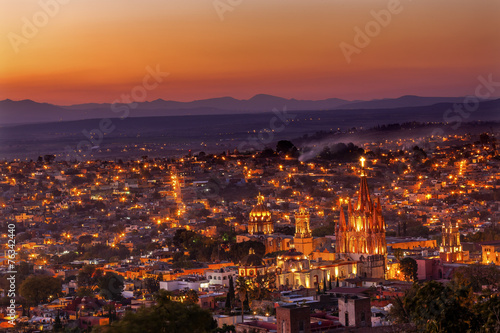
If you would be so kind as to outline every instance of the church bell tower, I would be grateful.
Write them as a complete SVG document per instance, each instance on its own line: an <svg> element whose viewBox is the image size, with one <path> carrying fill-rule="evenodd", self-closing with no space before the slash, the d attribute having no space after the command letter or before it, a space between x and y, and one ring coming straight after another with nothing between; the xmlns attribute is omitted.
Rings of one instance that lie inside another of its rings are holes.
<svg viewBox="0 0 500 333"><path fill-rule="evenodd" d="M306 209L301 207L298 212L295 213L295 226L294 245L296 250L303 253L304 255L309 256L313 251L313 240L310 228L310 218L309 211Z"/></svg>

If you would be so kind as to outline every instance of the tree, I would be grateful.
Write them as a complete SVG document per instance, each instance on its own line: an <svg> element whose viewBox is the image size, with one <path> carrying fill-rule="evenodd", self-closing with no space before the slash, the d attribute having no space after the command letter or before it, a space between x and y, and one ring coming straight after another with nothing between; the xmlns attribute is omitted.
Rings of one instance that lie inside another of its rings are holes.
<svg viewBox="0 0 500 333"><path fill-rule="evenodd" d="M472 311L473 299L473 295L470 289L455 289L435 281L431 281L423 284L418 283L414 283L411 289L407 291L403 299L396 299L390 315L397 324L412 323L418 332L477 332L479 327L475 320L475 316Z"/></svg>
<svg viewBox="0 0 500 333"><path fill-rule="evenodd" d="M102 270L96 269L95 265L86 265L81 268L77 276L77 282L79 286L86 287L91 287L97 284L98 279L102 276Z"/></svg>
<svg viewBox="0 0 500 333"><path fill-rule="evenodd" d="M51 276L45 275L32 275L27 278L21 285L19 291L21 296L27 299L30 304L38 305L42 302L45 302L51 299L59 297L62 293L62 281L59 279Z"/></svg>
<svg viewBox="0 0 500 333"><path fill-rule="evenodd" d="M17 275L16 277L18 281L23 281L24 279L32 274L33 274L33 265L28 263L24 261L21 261L17 267Z"/></svg>
<svg viewBox="0 0 500 333"><path fill-rule="evenodd" d="M474 265L470 265L458 268L455 272L452 279L452 283L457 286L470 287L472 288L474 292L480 292L483 288L484 285L491 289L498 289L500 286L500 271L497 266L488 266L477 264Z"/></svg>
<svg viewBox="0 0 500 333"><path fill-rule="evenodd" d="M282 154L295 153L297 150L293 143L287 140L279 140L276 147L276 152L280 154Z"/></svg>
<svg viewBox="0 0 500 333"><path fill-rule="evenodd" d="M276 276L273 274L260 274L258 271L257 274L252 280L250 284L250 295L252 299L260 300L268 298L270 294L271 290L275 288L275 282Z"/></svg>
<svg viewBox="0 0 500 333"><path fill-rule="evenodd" d="M235 299L235 290L234 285L233 278L231 275L229 278L229 284L228 293L230 297L231 303L233 303Z"/></svg>
<svg viewBox="0 0 500 333"><path fill-rule="evenodd" d="M265 158L269 158L274 157L275 152L274 151L272 148L266 148L260 152L260 157Z"/></svg>
<svg viewBox="0 0 500 333"><path fill-rule="evenodd" d="M185 302L189 304L197 304L199 299L198 294L196 291L197 290L189 289L183 293L184 301Z"/></svg>
<svg viewBox="0 0 500 333"><path fill-rule="evenodd" d="M93 238L93 236L91 235L83 235L78 238L78 244L79 246L83 246L85 244L90 244L92 242Z"/></svg>
<svg viewBox="0 0 500 333"><path fill-rule="evenodd" d="M248 293L250 292L250 281L241 276L239 276L236 281L236 286L235 290L241 303L241 311L242 321L243 323L244 313L244 303Z"/></svg>
<svg viewBox="0 0 500 333"><path fill-rule="evenodd" d="M100 277L98 281L99 293L104 297L109 300L113 300L118 301L122 299L122 294L124 287L124 281L123 283L124 278L122 276L112 272L107 272L104 276Z"/></svg>
<svg viewBox="0 0 500 333"><path fill-rule="evenodd" d="M230 295L228 292L226 296L225 304L224 309L225 307L225 312L226 314L230 314L231 310L231 300Z"/></svg>
<svg viewBox="0 0 500 333"><path fill-rule="evenodd" d="M222 324L224 325L220 328L218 328L213 332L218 333L236 333L236 330L234 325L232 325Z"/></svg>
<svg viewBox="0 0 500 333"><path fill-rule="evenodd" d="M248 312L249 310L250 312L250 304L249 297L249 293L247 293L245 299L243 303L243 310Z"/></svg>
<svg viewBox="0 0 500 333"><path fill-rule="evenodd" d="M44 155L44 158L43 156L45 163L46 161L49 165L54 159L55 161L55 155L51 155L47 154L48 155Z"/></svg>
<svg viewBox="0 0 500 333"><path fill-rule="evenodd" d="M122 320L115 322L108 327L99 328L100 332L117 333L154 332L199 333L212 332L217 327L210 312L201 308L197 305L172 301L168 293L161 289L156 295L156 305L147 308L143 307L135 312L127 312Z"/></svg>
<svg viewBox="0 0 500 333"><path fill-rule="evenodd" d="M116 321L116 307L114 303L110 302L111 303L106 304L103 306L103 310L108 312L108 316L107 314L111 324L115 319Z"/></svg>
<svg viewBox="0 0 500 333"><path fill-rule="evenodd" d="M417 282L418 280L418 265L415 259L408 257L406 257L400 260L400 269L404 276L406 281L410 281Z"/></svg>
<svg viewBox="0 0 500 333"><path fill-rule="evenodd" d="M312 236L315 237L324 237L328 235L334 235L335 233L335 226L333 225L326 225L328 226L323 226L316 228L312 230Z"/></svg>
<svg viewBox="0 0 500 333"><path fill-rule="evenodd" d="M489 296L487 301L482 300L476 303L474 309L477 314L478 325L482 326L482 332L500 332L500 296L496 295L496 296L490 298Z"/></svg>
<svg viewBox="0 0 500 333"><path fill-rule="evenodd" d="M481 134L480 135L480 140L481 144L486 144L488 143L490 138L488 134L487 133L483 133Z"/></svg>
<svg viewBox="0 0 500 333"><path fill-rule="evenodd" d="M406 306L406 302L402 298L396 295L392 304L392 306L389 313L389 317L395 322L393 323L402 324L406 324L410 322L410 317L409 310Z"/></svg>
<svg viewBox="0 0 500 333"><path fill-rule="evenodd" d="M235 292L233 280L232 276L230 276L229 279L229 284L228 291L226 296L225 309L226 313L230 313L232 308L232 304L234 304L235 296Z"/></svg>
<svg viewBox="0 0 500 333"><path fill-rule="evenodd" d="M160 288L158 279L156 278L148 278L144 279L144 284L145 288L149 293L153 293L157 292Z"/></svg>
<svg viewBox="0 0 500 333"><path fill-rule="evenodd" d="M83 287L79 287L76 292L77 296L82 297L89 296L93 296L94 294L93 290L89 287L87 287L81 286Z"/></svg>
<svg viewBox="0 0 500 333"><path fill-rule="evenodd" d="M61 319L58 312L56 319L55 317L55 319L53 327L53 331L56 332L61 332L63 327L62 326Z"/></svg>

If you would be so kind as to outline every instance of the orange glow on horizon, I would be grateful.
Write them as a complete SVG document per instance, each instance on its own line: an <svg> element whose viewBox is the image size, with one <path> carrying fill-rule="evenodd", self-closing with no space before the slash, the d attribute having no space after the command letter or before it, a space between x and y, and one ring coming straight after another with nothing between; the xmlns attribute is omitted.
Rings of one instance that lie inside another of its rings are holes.
<svg viewBox="0 0 500 333"><path fill-rule="evenodd" d="M146 67L159 65L162 71L171 73L156 89L149 91L146 100L162 99L183 101L224 96L246 99L262 92L287 98L316 99L335 97L347 99L368 99L411 94L429 96L462 96L473 94L479 75L499 77L500 35L497 25L500 3L459 0L435 2L423 1L401 1L402 11L391 19L360 53L353 55L349 65L339 47L342 42L353 44L355 26L362 28L374 18L370 12L386 9L389 1L358 0L355 4L345 0L278 1L274 0L245 1L224 14L224 20L220 19L212 1L107 1L87 0L82 2L70 1L59 8L27 43L20 44L17 54L8 38L0 40L0 99L28 99L65 105L92 102L112 102L142 82ZM0 28L4 36L14 33L22 36L23 16L29 19L42 10L38 1L15 2L0 0Z"/></svg>

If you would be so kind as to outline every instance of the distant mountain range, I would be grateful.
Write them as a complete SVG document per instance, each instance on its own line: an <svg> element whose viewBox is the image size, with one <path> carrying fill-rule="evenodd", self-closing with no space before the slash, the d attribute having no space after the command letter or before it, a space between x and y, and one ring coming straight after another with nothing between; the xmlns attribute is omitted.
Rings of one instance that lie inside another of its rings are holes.
<svg viewBox="0 0 500 333"><path fill-rule="evenodd" d="M95 119L19 124L5 124L0 127L0 159L27 158L35 159L44 154L55 154L60 158L65 158L78 150L86 158L127 158L146 155L153 156L176 156L190 149L194 151L219 152L241 147L246 150L275 147L278 140L290 140L294 142L307 139L314 149L320 149L325 142L377 142L395 138L414 138L418 143L421 138L440 133L447 134L480 133L484 131L497 132L500 128L500 99L480 102L473 112L453 113L454 103L439 103L423 106L370 109L342 109L310 111L289 110L284 118L277 121L274 125L281 130L269 131L272 120L277 118L273 112L232 112L213 109L227 114L217 114L145 117L130 117L122 119L111 119L108 123L105 136L95 130L100 128L102 116ZM82 112L28 101L10 103L18 104L37 105L41 116L45 112ZM387 124L398 124L416 122L424 125L397 130L398 126L383 128ZM324 135L334 133L335 137ZM373 101L379 104L383 101Z"/></svg>
<svg viewBox="0 0 500 333"><path fill-rule="evenodd" d="M275 108L280 110L311 111L335 110L342 109L387 109L408 107L427 106L439 103L463 103L464 97L424 97L408 95L393 99L384 99L365 101L357 100L351 101L335 98L320 100L305 100L289 99L263 94L259 94L247 100L240 100L230 97L225 97L199 100L188 102L169 101L160 99L149 102L134 103L133 107L129 107L128 117L149 117L195 115L240 114L270 112ZM101 118L114 118L121 117L124 113L123 104L93 103L64 106L55 105L47 103L40 103L30 100L15 101L7 99L0 102L0 125L24 124L33 123L67 121Z"/></svg>

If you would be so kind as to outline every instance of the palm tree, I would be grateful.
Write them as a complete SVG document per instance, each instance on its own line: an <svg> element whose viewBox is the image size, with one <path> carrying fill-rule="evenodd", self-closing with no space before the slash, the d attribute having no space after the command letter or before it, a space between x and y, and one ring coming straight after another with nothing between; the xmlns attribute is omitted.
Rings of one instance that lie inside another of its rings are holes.
<svg viewBox="0 0 500 333"><path fill-rule="evenodd" d="M252 298L258 300L268 297L269 294L275 281L275 276L271 274L260 274L258 273L256 277L253 279L252 290Z"/></svg>
<svg viewBox="0 0 500 333"><path fill-rule="evenodd" d="M250 290L250 281L241 276L237 278L236 282L236 286L235 290L241 303L241 310L242 322L243 324L244 318L244 302Z"/></svg>

